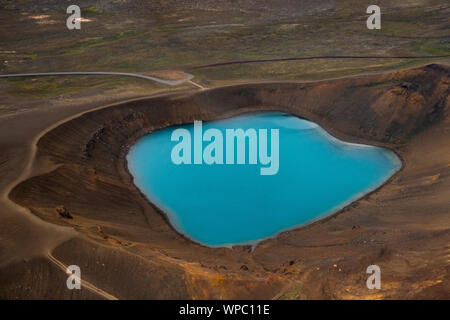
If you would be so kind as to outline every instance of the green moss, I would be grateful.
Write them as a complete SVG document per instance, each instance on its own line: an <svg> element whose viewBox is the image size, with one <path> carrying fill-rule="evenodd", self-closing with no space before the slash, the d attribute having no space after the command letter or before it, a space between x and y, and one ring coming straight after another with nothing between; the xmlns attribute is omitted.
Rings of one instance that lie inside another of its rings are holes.
<svg viewBox="0 0 450 320"><path fill-rule="evenodd" d="M295 300L304 299L304 294L302 294L302 286L299 284L294 284L291 288L290 290L289 290L278 299L281 300Z"/></svg>
<svg viewBox="0 0 450 320"><path fill-rule="evenodd" d="M29 59L33 60L37 58L37 54L18 54L10 53L4 54L0 53L0 60L14 60L25 59Z"/></svg>
<svg viewBox="0 0 450 320"><path fill-rule="evenodd" d="M87 50L91 48L102 46L111 45L115 42L124 39L138 36L146 33L146 31L131 31L129 32L121 32L115 35L106 37L99 37L89 38L85 40L80 43L74 48L69 49L64 53L67 55L71 55L82 54Z"/></svg>
<svg viewBox="0 0 450 320"><path fill-rule="evenodd" d="M340 228L336 228L331 230L328 232L333 233L340 233L346 230Z"/></svg>
<svg viewBox="0 0 450 320"><path fill-rule="evenodd" d="M62 76L60 77L47 77L25 78L20 78L2 79L2 81L6 81L9 86L1 91L21 99L48 99L60 96L67 96L90 90L109 90L132 84L137 91L142 90L143 92L148 93L167 88L168 87L145 80L118 77L96 76Z"/></svg>
<svg viewBox="0 0 450 320"><path fill-rule="evenodd" d="M81 8L81 15L84 16L95 16L100 15L100 13L97 8L93 5L89 5Z"/></svg>

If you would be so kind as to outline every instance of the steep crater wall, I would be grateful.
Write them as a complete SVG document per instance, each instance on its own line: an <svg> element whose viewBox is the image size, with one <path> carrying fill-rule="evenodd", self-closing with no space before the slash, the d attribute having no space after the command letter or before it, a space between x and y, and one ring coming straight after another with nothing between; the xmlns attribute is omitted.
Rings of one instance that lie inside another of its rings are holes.
<svg viewBox="0 0 450 320"><path fill-rule="evenodd" d="M125 168L124 157L131 144L139 137L149 132L172 125L191 122L195 120L212 120L246 112L265 110L277 110L294 114L317 122L332 133L346 140L360 141L397 148L406 143L408 139L444 116L448 108L449 67L431 65L423 68L380 75L304 84L284 83L252 84L219 88L188 95L175 95L131 102L88 113L63 124L46 134L38 143L38 157L48 157L60 167L50 173L30 179L16 187L10 196L14 201L31 208L38 215L55 223L66 223L71 221L62 220L54 213L57 206L64 205L77 216L95 220L146 226L150 218L143 214L138 195Z"/></svg>

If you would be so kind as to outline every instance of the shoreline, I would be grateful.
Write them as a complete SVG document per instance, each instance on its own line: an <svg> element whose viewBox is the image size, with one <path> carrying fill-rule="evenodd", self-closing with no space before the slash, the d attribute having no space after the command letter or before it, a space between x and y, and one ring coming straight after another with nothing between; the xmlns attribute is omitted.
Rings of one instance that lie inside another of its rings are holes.
<svg viewBox="0 0 450 320"><path fill-rule="evenodd" d="M324 220L333 218L345 211L358 201L366 199L386 185L403 169L404 165L403 161L398 151L386 146L371 144L376 142L368 142L364 144L358 139L357 141L342 140L342 138L333 135L326 130L334 131L334 128L330 128L322 127L322 124L313 121L305 117L292 114L285 113L276 109L276 107L272 110L254 110L239 112L235 114L208 120L196 119L206 122L222 121L243 115L247 115L270 112L278 112L309 121L318 125L321 131L328 135L333 139L337 140L342 143L356 146L367 147L378 147L393 153L399 166L387 179L382 179L382 183L375 183L374 186L357 194L349 200L342 203L307 222L303 223L281 230L273 235L259 239L241 243L220 245L209 245L199 242L180 231L174 226L168 213L163 209L149 199L141 189L134 182L134 177L129 169L127 156L131 148L136 144L138 140L154 132L176 126L189 124L191 123L172 124L141 135L130 140L126 145L122 161L124 165L124 169L127 173L131 182L139 192L142 198L146 201L160 213L166 222L177 235L197 245L208 248L226 248L230 249L251 246L254 251L262 242L277 238L283 233L302 229L316 223L326 222ZM345 138L352 140L352 137Z"/></svg>

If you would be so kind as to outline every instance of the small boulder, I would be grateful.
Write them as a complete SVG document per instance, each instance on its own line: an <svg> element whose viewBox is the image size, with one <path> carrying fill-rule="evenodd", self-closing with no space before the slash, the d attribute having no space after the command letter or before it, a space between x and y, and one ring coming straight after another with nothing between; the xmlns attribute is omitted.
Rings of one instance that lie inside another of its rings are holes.
<svg viewBox="0 0 450 320"><path fill-rule="evenodd" d="M68 219L73 219L72 215L70 213L65 206L59 206L57 207L56 208L56 212L62 217Z"/></svg>

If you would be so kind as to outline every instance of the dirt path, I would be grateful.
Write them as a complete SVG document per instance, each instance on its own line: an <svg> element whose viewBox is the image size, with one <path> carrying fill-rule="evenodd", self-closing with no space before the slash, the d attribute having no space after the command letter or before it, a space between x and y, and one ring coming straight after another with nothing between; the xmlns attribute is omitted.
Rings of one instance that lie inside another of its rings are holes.
<svg viewBox="0 0 450 320"><path fill-rule="evenodd" d="M326 59L330 60L349 59L429 59L446 58L450 58L450 55L438 55L434 56L322 56L300 57L283 58L273 59L268 59L246 60L239 60L226 62L222 62L216 63L196 66L189 69L192 70L210 68L230 65L241 64L260 63L279 62L294 61L313 60Z"/></svg>
<svg viewBox="0 0 450 320"><path fill-rule="evenodd" d="M197 87L202 90L206 90L207 88L197 83L190 80L188 82L193 85Z"/></svg>
<svg viewBox="0 0 450 320"><path fill-rule="evenodd" d="M81 286L103 297L108 300L119 300L119 299L112 295L106 292L87 281L80 278L75 275L74 275L69 272L67 272L67 266L63 263L57 259L49 252L48 253L48 259L68 275L71 275L75 277L75 279L79 280L81 284Z"/></svg>
<svg viewBox="0 0 450 320"><path fill-rule="evenodd" d="M185 82L189 82L194 76L189 74L185 74L185 78L177 80L166 80L154 77L141 74L133 73L108 72L48 72L46 73L34 73L12 74L8 74L0 75L0 78L25 77L51 76L56 76L79 75L105 75L122 76L138 78L154 81L165 85L174 86L179 85Z"/></svg>

